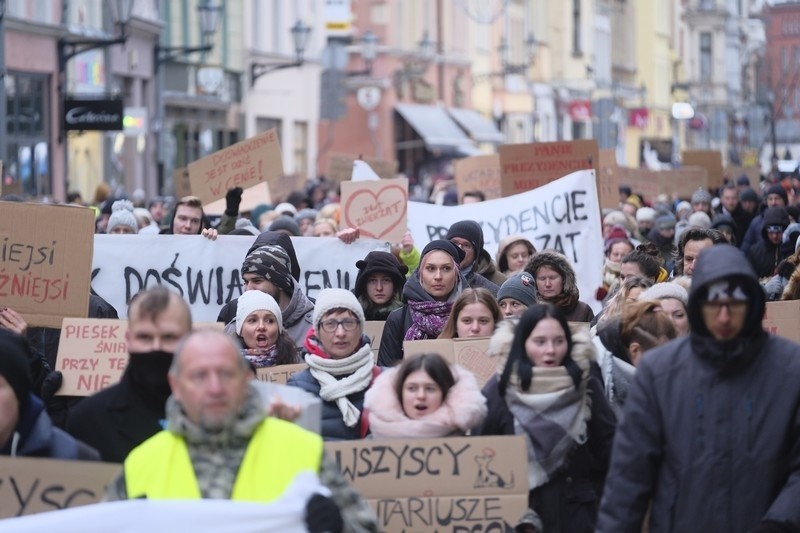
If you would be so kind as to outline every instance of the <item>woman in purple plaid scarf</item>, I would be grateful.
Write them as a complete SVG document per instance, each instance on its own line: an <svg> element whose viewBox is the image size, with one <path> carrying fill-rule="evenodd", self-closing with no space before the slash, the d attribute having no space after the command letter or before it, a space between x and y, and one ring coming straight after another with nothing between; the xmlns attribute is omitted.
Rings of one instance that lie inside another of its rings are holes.
<svg viewBox="0 0 800 533"><path fill-rule="evenodd" d="M403 289L403 295L406 305L390 313L384 328L377 362L381 366L393 366L403 360L403 341L408 340L435 339L441 332L448 318L453 302L468 285L460 271L459 264L465 253L447 240L435 240L427 244L422 252L419 265L407 281Z"/></svg>

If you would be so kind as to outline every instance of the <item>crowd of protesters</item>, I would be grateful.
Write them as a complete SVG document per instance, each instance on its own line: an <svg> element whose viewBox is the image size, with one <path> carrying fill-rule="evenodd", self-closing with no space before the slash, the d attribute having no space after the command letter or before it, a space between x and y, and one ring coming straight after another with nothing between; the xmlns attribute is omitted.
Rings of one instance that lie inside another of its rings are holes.
<svg viewBox="0 0 800 533"><path fill-rule="evenodd" d="M445 238L417 247L410 232L388 252L375 250L358 261L353 291L329 287L310 300L298 282L301 269L290 237L336 237L348 244L359 238L359 228L342 227L335 190L318 183L289 195L284 202L241 210L242 189L229 189L221 217L209 218L198 198L119 198L98 190L96 232L109 234L250 235L255 241L242 261L243 295L219 309L224 331L192 331L191 310L179 296L159 287L137 295L130 303L127 342L129 361L120 382L86 399L55 396L63 378L55 369L57 330L29 327L16 309L0 308L0 454L111 461L125 464L107 499L192 497L273 500L304 467L315 470L332 495L310 501L306 519L310 530L369 531L378 528L361 495L347 486L320 447L322 440L437 438L470 435L523 435L528 455L529 511L516 523L517 531L641 531L644 523L653 531L800 532L800 345L764 332L761 323L767 301L800 299L800 179L791 173L752 184L746 176L731 176L716 190L697 189L689 198L644 198L622 184L617 208L602 212L603 281L593 294L580 294L573 263L556 250L537 250L525 235L503 238L494 258L485 248L482 227L472 219L451 224ZM258 368L303 362L308 366L287 382L322 402L320 439L296 429L297 407L277 400L265 407L249 381ZM406 340L488 337L487 357L496 359L498 372L480 389L472 373L434 353L403 357ZM255 461L249 451L255 442L280 458L297 455L288 465ZM166 453L188 458L190 471L153 466ZM386 321L379 346L373 346L364 329L366 321ZM116 310L94 297L89 316L113 318ZM271 467L280 469L278 488L261 486ZM461 201L484 201L478 191L465 194Z"/></svg>

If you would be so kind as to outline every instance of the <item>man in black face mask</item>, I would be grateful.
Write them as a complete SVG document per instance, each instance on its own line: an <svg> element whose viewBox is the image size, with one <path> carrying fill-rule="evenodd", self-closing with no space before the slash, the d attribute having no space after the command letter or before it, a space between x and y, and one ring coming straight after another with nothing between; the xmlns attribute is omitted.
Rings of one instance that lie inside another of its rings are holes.
<svg viewBox="0 0 800 533"><path fill-rule="evenodd" d="M138 294L130 301L126 337L129 356L128 365L119 383L83 400L71 411L67 424L67 432L98 450L104 462L122 462L131 450L161 430L165 414L165 403L170 394L167 374L172 361L173 352L180 339L192 329L190 310L185 302L178 294L160 286Z"/></svg>

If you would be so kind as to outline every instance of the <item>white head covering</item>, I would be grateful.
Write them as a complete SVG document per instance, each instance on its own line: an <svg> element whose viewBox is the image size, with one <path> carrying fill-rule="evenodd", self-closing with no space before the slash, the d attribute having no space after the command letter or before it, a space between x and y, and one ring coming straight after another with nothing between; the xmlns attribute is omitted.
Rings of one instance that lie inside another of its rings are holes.
<svg viewBox="0 0 800 533"><path fill-rule="evenodd" d="M275 316L279 329L279 334L285 330L282 321L282 313L278 304L273 297L258 290L250 290L245 292L237 299L236 328L236 333L241 335L243 325L248 315L255 311L264 310L271 312Z"/></svg>

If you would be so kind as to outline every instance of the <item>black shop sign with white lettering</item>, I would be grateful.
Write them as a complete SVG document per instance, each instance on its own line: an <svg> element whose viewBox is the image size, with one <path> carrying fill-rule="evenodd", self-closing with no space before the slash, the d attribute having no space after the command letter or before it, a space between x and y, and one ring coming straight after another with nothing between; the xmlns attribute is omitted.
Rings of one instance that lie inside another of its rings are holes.
<svg viewBox="0 0 800 533"><path fill-rule="evenodd" d="M66 131L123 131L123 103L121 99L66 99L64 107L64 125Z"/></svg>

